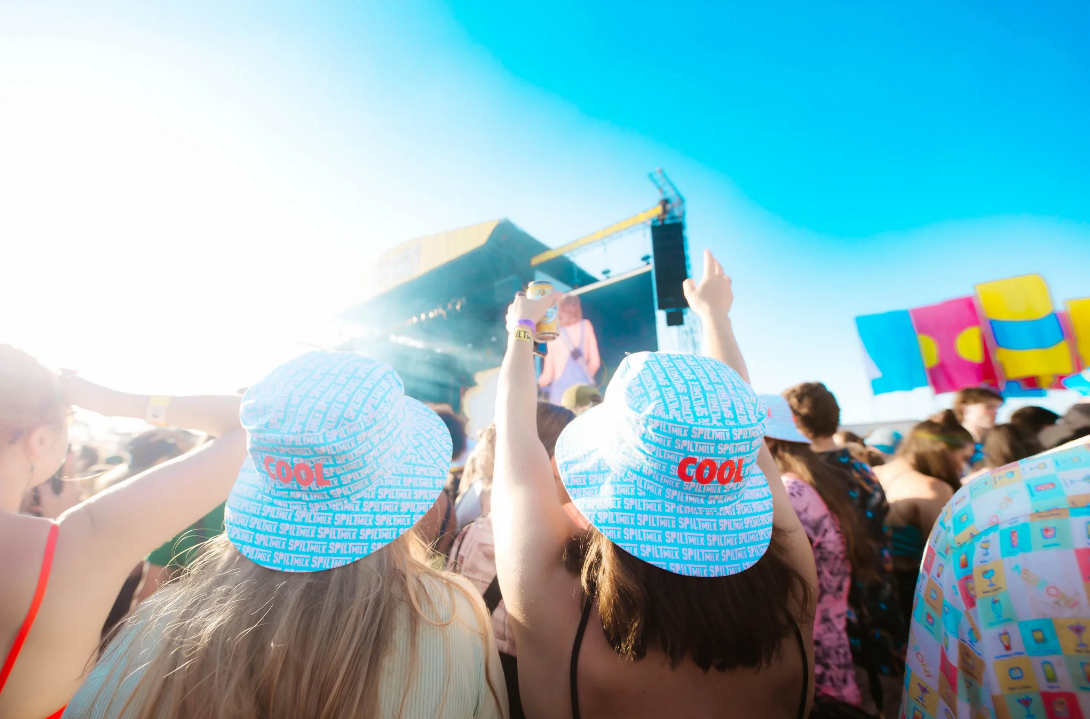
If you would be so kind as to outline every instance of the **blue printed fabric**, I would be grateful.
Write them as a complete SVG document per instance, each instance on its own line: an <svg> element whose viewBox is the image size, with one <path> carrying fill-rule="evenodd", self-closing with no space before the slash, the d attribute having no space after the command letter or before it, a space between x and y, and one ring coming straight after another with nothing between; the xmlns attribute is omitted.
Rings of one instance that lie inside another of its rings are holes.
<svg viewBox="0 0 1090 719"><path fill-rule="evenodd" d="M436 501L447 477L453 440L441 419L425 405L404 396L402 381L389 366L349 352L312 352L286 363L248 390L243 400L241 419L248 436L248 456L228 500L225 522L229 538L245 557L264 566L284 571L319 571L356 561L385 546L412 527Z"/></svg>
<svg viewBox="0 0 1090 719"><path fill-rule="evenodd" d="M692 576L724 576L742 571L756 562L766 551L772 532L772 501L770 489L756 462L767 422L767 411L748 384L735 372L717 360L689 355L645 352L627 356L611 381L602 404L582 414L565 429L556 445L556 460L565 485L576 507L597 529L632 555L671 572Z"/></svg>
<svg viewBox="0 0 1090 719"><path fill-rule="evenodd" d="M941 514L929 540L916 590L910 632L902 715L910 719L956 718L1019 719L1081 719L1090 715L1090 601L1090 448L1081 446L1014 463L978 477L959 490Z"/></svg>

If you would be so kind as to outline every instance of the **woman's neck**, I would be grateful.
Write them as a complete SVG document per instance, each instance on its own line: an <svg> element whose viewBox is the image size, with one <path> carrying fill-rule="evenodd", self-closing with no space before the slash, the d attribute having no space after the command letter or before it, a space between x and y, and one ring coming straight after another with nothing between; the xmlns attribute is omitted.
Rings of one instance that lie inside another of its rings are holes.
<svg viewBox="0 0 1090 719"><path fill-rule="evenodd" d="M839 446L837 446L831 437L821 437L819 438L814 438L811 443L811 447L812 451L817 452L835 451L841 449Z"/></svg>
<svg viewBox="0 0 1090 719"><path fill-rule="evenodd" d="M29 489L28 484L30 477L29 468L12 466L12 461L0 461L0 512L6 512L14 514L18 513L25 493Z"/></svg>

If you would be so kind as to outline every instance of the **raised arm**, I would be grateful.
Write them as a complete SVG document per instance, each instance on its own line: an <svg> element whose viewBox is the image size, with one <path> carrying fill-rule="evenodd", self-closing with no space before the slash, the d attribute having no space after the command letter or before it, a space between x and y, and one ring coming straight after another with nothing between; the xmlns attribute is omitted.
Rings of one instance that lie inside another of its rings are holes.
<svg viewBox="0 0 1090 719"><path fill-rule="evenodd" d="M587 320L584 325L586 336L585 347L586 361L590 378L593 380L601 365L601 361L596 336L591 322Z"/></svg>
<svg viewBox="0 0 1090 719"><path fill-rule="evenodd" d="M684 281L683 290L690 307L701 318L705 355L720 360L736 371L746 382L750 382L747 368L734 335L729 314L733 303L732 281L709 250L704 250L704 274L699 285L691 278Z"/></svg>
<svg viewBox="0 0 1090 719"><path fill-rule="evenodd" d="M165 422L218 435L217 439L195 451L160 465L118 484L65 512L59 519L61 527L58 545L58 559L86 560L86 566L105 578L111 575L124 577L146 554L183 530L225 500L245 457L245 436L239 422L240 396L180 396L172 398L166 408ZM77 406L109 416L145 418L151 397L117 392L69 375L61 380L67 399Z"/></svg>
<svg viewBox="0 0 1090 719"><path fill-rule="evenodd" d="M701 319L704 332L705 354L730 366L748 383L749 376L740 348L734 336L729 315L733 304L731 278L724 273L722 267L709 250L704 250L704 274L699 284L692 279L686 279L683 289L690 306ZM763 443L757 461L767 480L773 497L775 528L787 531L790 556L793 564L807 579L816 597L817 581L815 564L810 546L801 524L791 505L776 464L767 447ZM800 623L813 623L813 607L802 609L804 616L800 618Z"/></svg>
<svg viewBox="0 0 1090 719"><path fill-rule="evenodd" d="M543 388L549 386L553 381L555 373L555 356L550 350L543 359L542 366L542 372L538 380L538 385Z"/></svg>
<svg viewBox="0 0 1090 719"><path fill-rule="evenodd" d="M204 396L180 396L171 398L167 407L169 414L169 423L173 426L204 432L217 438L240 426L239 413L241 397L237 395L208 395ZM152 396L121 392L90 382L71 373L64 372L61 376L61 385L66 398L71 404L106 416L145 419Z"/></svg>
<svg viewBox="0 0 1090 719"><path fill-rule="evenodd" d="M563 570L560 554L573 526L560 505L548 455L538 436L536 424L536 390L531 342L516 338L518 320L538 321L555 297L530 300L520 294L508 310L509 343L500 372L496 410L497 450L491 502L497 568L501 589L508 612L516 622L527 625L542 621L548 613L548 595L557 584L550 579Z"/></svg>

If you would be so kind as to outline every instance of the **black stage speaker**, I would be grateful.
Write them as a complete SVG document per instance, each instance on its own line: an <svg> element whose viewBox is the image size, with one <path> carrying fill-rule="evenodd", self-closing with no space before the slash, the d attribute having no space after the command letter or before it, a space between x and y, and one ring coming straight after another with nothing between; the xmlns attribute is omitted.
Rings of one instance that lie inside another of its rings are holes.
<svg viewBox="0 0 1090 719"><path fill-rule="evenodd" d="M651 234L654 263L655 287L657 299L657 309L666 311L683 309L689 307L683 293L682 283L687 277L687 261L683 221L676 221L651 226Z"/></svg>

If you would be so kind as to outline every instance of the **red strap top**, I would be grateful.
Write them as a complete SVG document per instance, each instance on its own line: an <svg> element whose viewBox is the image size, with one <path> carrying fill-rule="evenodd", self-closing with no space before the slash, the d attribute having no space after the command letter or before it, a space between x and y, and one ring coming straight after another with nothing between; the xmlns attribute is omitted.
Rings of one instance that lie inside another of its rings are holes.
<svg viewBox="0 0 1090 719"><path fill-rule="evenodd" d="M0 672L0 691L2 691L10 674L23 645L33 625L47 586L52 564L59 526L54 522L50 529L40 571L37 587L29 609Z"/></svg>

